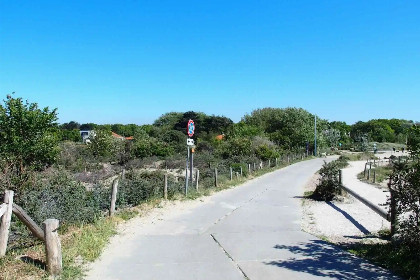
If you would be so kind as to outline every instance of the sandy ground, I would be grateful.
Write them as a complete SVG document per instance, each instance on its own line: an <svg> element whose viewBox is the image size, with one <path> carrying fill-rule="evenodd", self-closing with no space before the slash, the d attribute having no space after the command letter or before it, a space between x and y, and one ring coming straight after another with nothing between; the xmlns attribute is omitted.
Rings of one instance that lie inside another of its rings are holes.
<svg viewBox="0 0 420 280"><path fill-rule="evenodd" d="M382 242L384 241L378 238L378 231L390 230L390 223L359 201L351 196L347 195L329 203L304 199L302 201L302 218L301 222L302 230L322 238L325 238L334 243L341 244L361 243ZM354 178L349 182L356 182L364 185L363 196L374 202L378 202L378 206L386 202L386 193L376 191L377 185L363 183L356 179L357 173L363 172L364 162L350 162L349 168ZM319 175L315 174L307 183L305 187L305 191L313 191L319 179ZM387 159L390 155L400 156L409 154L400 152L379 152L376 156L380 159Z"/></svg>
<svg viewBox="0 0 420 280"><path fill-rule="evenodd" d="M390 223L381 217L359 201L350 196L346 196L332 202L315 201L307 199L302 199L302 217L301 222L302 230L317 236L321 238L325 238L334 243L339 244L381 242L377 235L378 231L390 228ZM313 191L320 176L315 174L305 186L305 191Z"/></svg>

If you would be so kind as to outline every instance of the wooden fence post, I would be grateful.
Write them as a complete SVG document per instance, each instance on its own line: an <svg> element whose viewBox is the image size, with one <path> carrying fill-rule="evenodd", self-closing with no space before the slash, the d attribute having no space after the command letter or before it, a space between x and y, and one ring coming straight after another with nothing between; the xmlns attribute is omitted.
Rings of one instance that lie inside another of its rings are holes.
<svg viewBox="0 0 420 280"><path fill-rule="evenodd" d="M275 158L275 166L279 165L278 164L278 160L279 159Z"/></svg>
<svg viewBox="0 0 420 280"><path fill-rule="evenodd" d="M197 168L196 173L196 191L198 191L199 187L199 171Z"/></svg>
<svg viewBox="0 0 420 280"><path fill-rule="evenodd" d="M339 173L339 184L341 187L342 183L342 171L340 168Z"/></svg>
<svg viewBox="0 0 420 280"><path fill-rule="evenodd" d="M125 169L122 170L121 179L124 180L125 179L125 175L126 171Z"/></svg>
<svg viewBox="0 0 420 280"><path fill-rule="evenodd" d="M236 174L236 178L238 181L239 177L239 172L235 172Z"/></svg>
<svg viewBox="0 0 420 280"><path fill-rule="evenodd" d="M168 176L166 173L164 176L164 199L167 200L168 198Z"/></svg>
<svg viewBox="0 0 420 280"><path fill-rule="evenodd" d="M271 165L271 160L269 158L268 162L268 166L270 169Z"/></svg>
<svg viewBox="0 0 420 280"><path fill-rule="evenodd" d="M370 180L371 169L368 170L367 180Z"/></svg>
<svg viewBox="0 0 420 280"><path fill-rule="evenodd" d="M254 164L254 169L252 170L255 170L255 161Z"/></svg>
<svg viewBox="0 0 420 280"><path fill-rule="evenodd" d="M251 164L248 164L248 174L252 173L251 172Z"/></svg>
<svg viewBox="0 0 420 280"><path fill-rule="evenodd" d="M217 169L216 167L214 171L215 177L215 182L214 180L215 187L218 187L218 177L217 179L218 176Z"/></svg>
<svg viewBox="0 0 420 280"><path fill-rule="evenodd" d="M376 169L373 169L373 183L376 183Z"/></svg>
<svg viewBox="0 0 420 280"><path fill-rule="evenodd" d="M392 179L393 178L389 177L388 188L390 192L390 211L389 211L391 226L391 236L392 236L396 233L397 229L397 212L396 207L395 192L393 188L392 187Z"/></svg>
<svg viewBox="0 0 420 280"><path fill-rule="evenodd" d="M118 179L114 179L112 187L111 203L109 212L109 216L113 216L115 211L118 187L119 180Z"/></svg>
<svg viewBox="0 0 420 280"><path fill-rule="evenodd" d="M5 205L2 207L6 207L1 220L0 233L0 257L1 257L5 256L8 240L12 212L13 206L13 198L14 192L10 190L6 190L4 194L4 201Z"/></svg>
<svg viewBox="0 0 420 280"><path fill-rule="evenodd" d="M241 165L240 170L240 175L242 178L243 174L243 169Z"/></svg>
<svg viewBox="0 0 420 280"><path fill-rule="evenodd" d="M233 179L233 171L231 166L230 168L230 181L234 180Z"/></svg>
<svg viewBox="0 0 420 280"><path fill-rule="evenodd" d="M46 254L47 270L54 278L60 275L62 271L62 260L61 243L57 232L59 225L59 221L56 219L47 219L42 224L44 232L45 244Z"/></svg>

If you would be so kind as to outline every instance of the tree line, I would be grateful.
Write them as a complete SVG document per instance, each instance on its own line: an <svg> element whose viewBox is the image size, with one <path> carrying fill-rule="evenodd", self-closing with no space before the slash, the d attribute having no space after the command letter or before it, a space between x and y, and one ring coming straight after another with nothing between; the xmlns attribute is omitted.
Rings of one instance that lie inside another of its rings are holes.
<svg viewBox="0 0 420 280"><path fill-rule="evenodd" d="M351 125L338 121L327 121L301 108L269 108L257 109L246 115L237 123L224 116L208 115L201 112L170 112L162 115L152 124L143 125L131 124L107 124L103 125L92 123L80 124L74 121L61 124L57 124L57 109L41 108L36 104L8 95L0 107L0 150L1 160L0 167L4 174L3 179L10 186L27 182L29 172L42 170L58 162L64 165L90 159L100 162L116 162L123 165L134 159L152 157L164 158L184 154L186 147L186 128L189 119L195 120L196 128L194 138L197 152L225 159L244 159L253 157L265 160L277 157L289 151L311 154L314 150L315 117L317 117L317 149L330 148L350 148L363 139L368 141L405 143L410 126L416 125L413 121L397 119L381 119L359 122ZM72 147L70 143L81 143L80 130L95 130L95 135L89 145ZM78 159L63 160L63 154L69 153L70 148L79 153ZM125 137L133 136L133 141L122 141L111 136L111 131Z"/></svg>

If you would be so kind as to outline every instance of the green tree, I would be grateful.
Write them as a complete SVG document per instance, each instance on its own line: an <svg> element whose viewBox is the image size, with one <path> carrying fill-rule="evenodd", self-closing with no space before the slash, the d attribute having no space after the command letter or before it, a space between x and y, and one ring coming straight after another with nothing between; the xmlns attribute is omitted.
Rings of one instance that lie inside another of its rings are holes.
<svg viewBox="0 0 420 280"><path fill-rule="evenodd" d="M93 136L90 138L91 142L88 147L89 151L91 152L93 156L98 157L106 157L104 158L110 157L113 153L115 149L114 148L114 143L115 141L112 136L110 130L102 129L97 129L93 131Z"/></svg>
<svg viewBox="0 0 420 280"><path fill-rule="evenodd" d="M227 132L226 136L227 138L242 137L246 137L263 136L264 132L262 128L255 125L251 125L244 122L245 121L239 121L241 122L235 124L231 126Z"/></svg>
<svg viewBox="0 0 420 280"><path fill-rule="evenodd" d="M393 166L393 172L391 175L389 188L393 198L396 202L396 213L398 217L396 220L398 224L396 228L404 245L409 249L413 250L417 255L420 248L420 163L419 159L420 151L420 127L413 125L410 129L408 135L408 142L407 146L410 153L414 160L411 162L395 162Z"/></svg>
<svg viewBox="0 0 420 280"><path fill-rule="evenodd" d="M80 124L79 123L74 121L70 121L69 123L65 123L61 125L60 126L61 129L69 130L73 130L78 129L80 128Z"/></svg>
<svg viewBox="0 0 420 280"><path fill-rule="evenodd" d="M157 119L154 123L155 126L165 127L168 128L173 129L178 122L180 121L183 116L183 113L177 112L170 112L165 114L164 114Z"/></svg>
<svg viewBox="0 0 420 280"><path fill-rule="evenodd" d="M396 141L404 143L409 129L414 123L411 121L396 119L374 119L367 122L360 121L354 124L351 128L351 134L353 139L356 140L355 136L356 137L361 134L368 134L368 141L383 142L396 142Z"/></svg>
<svg viewBox="0 0 420 280"><path fill-rule="evenodd" d="M323 136L325 137L327 144L331 147L338 147L338 144L341 138L341 132L337 129L331 128L323 131Z"/></svg>
<svg viewBox="0 0 420 280"><path fill-rule="evenodd" d="M22 98L14 98L9 94L0 107L0 142L1 170L7 179L7 187L12 189L17 190L29 179L30 172L36 170L41 170L55 162L59 151L58 147L57 130L58 126L56 122L57 118L56 109L50 111L48 107L40 109L36 103L23 102Z"/></svg>
<svg viewBox="0 0 420 280"><path fill-rule="evenodd" d="M81 125L80 125L79 129L82 130L92 130L96 128L97 126L96 124L92 123L86 123Z"/></svg>
<svg viewBox="0 0 420 280"><path fill-rule="evenodd" d="M62 141L66 141L81 142L82 140L80 133L81 132L77 129L69 130L65 129L61 129L59 133L60 137L60 138Z"/></svg>
<svg viewBox="0 0 420 280"><path fill-rule="evenodd" d="M252 143L250 139L248 138L240 137L236 137L238 138L232 138L222 143L222 144L219 148L219 150L223 158L228 159L226 158L240 157L244 157L252 155Z"/></svg>
<svg viewBox="0 0 420 280"><path fill-rule="evenodd" d="M407 145L407 147L413 157L417 157L417 159L420 155L420 126L416 125L413 125L408 132Z"/></svg>
<svg viewBox="0 0 420 280"><path fill-rule="evenodd" d="M264 108L253 111L250 115L244 115L243 121L247 124L261 128L268 136L271 140L284 149L297 149L306 147L306 142L313 142L314 136L314 115L301 108L287 108L283 109L277 108ZM327 128L328 123L324 120L317 118L317 144L320 148L326 144L321 132Z"/></svg>
<svg viewBox="0 0 420 280"><path fill-rule="evenodd" d="M167 144L176 152L181 152L185 150L186 148L186 135L183 133L179 131L173 130L164 130L158 137L158 139L162 142Z"/></svg>

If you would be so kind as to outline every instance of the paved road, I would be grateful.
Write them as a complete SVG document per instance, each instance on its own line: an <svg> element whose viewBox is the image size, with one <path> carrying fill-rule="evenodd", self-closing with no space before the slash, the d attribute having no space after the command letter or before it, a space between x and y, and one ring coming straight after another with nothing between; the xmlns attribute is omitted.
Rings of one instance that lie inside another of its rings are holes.
<svg viewBox="0 0 420 280"><path fill-rule="evenodd" d="M354 161L349 163L349 167L343 169L343 185L349 188L355 192L384 210L387 211L387 207L383 205L385 205L389 196L389 192L385 191L374 186L370 184L361 181L356 177L359 173L364 171L366 161Z"/></svg>
<svg viewBox="0 0 420 280"><path fill-rule="evenodd" d="M107 250L89 273L87 279L162 279L181 280L198 279L202 280L271 279L318 279L322 278L339 279L393 279L394 277L386 271L355 257L319 239L300 230L300 196L307 181L322 165L322 158L291 165L283 169L261 177L234 189L214 195L209 203L200 205L191 210L166 220L150 228L147 232L132 236L120 244L118 252Z"/></svg>

